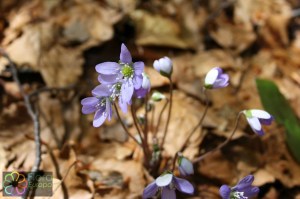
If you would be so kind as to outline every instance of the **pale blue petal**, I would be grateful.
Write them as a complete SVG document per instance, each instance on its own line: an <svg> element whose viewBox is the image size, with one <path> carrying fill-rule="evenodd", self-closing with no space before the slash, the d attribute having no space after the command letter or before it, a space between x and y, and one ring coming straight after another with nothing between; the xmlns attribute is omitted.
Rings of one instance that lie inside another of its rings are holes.
<svg viewBox="0 0 300 199"><path fill-rule="evenodd" d="M230 195L231 191L230 187L226 185L222 185L219 190L220 196L221 194L222 199L230 199Z"/></svg>
<svg viewBox="0 0 300 199"><path fill-rule="evenodd" d="M102 84L100 85L99 85L95 88L92 90L92 94L95 96L100 97L106 97L111 95L111 85L106 85Z"/></svg>
<svg viewBox="0 0 300 199"><path fill-rule="evenodd" d="M128 109L127 111L127 105L128 107L127 103L122 100L120 96L119 101L119 106L123 113L127 113Z"/></svg>
<svg viewBox="0 0 300 199"><path fill-rule="evenodd" d="M132 58L130 53L126 46L123 44L122 43L121 48L120 59L122 63L128 64L132 63Z"/></svg>
<svg viewBox="0 0 300 199"><path fill-rule="evenodd" d="M137 89L141 88L143 80L143 76L141 75L137 75L139 76L134 76L133 81L134 88Z"/></svg>
<svg viewBox="0 0 300 199"><path fill-rule="evenodd" d="M99 73L98 80L101 84L113 84L118 82L119 80L119 74L108 75L100 74Z"/></svg>
<svg viewBox="0 0 300 199"><path fill-rule="evenodd" d="M146 187L143 192L143 199L150 198L154 196L156 195L154 194L156 194L158 190L158 186L156 185L155 181L153 182Z"/></svg>
<svg viewBox="0 0 300 199"><path fill-rule="evenodd" d="M107 115L103 109L99 109L101 110L96 111L93 122L93 126L95 127L99 127L103 124L107 117Z"/></svg>
<svg viewBox="0 0 300 199"><path fill-rule="evenodd" d="M118 63L114 62L105 62L103 63L97 64L96 67L96 71L101 74L108 75L116 74L120 72L121 67Z"/></svg>
<svg viewBox="0 0 300 199"><path fill-rule="evenodd" d="M88 97L81 100L81 105L86 106L95 106L99 101L99 99L95 97Z"/></svg>
<svg viewBox="0 0 300 199"><path fill-rule="evenodd" d="M192 184L188 181L187 180L175 177L174 178L174 183L176 187L176 189L184 193L189 194L193 194L194 192L194 188Z"/></svg>
<svg viewBox="0 0 300 199"><path fill-rule="evenodd" d="M144 62L140 61L139 62L135 62L133 65L135 75L141 75L144 71Z"/></svg>
<svg viewBox="0 0 300 199"><path fill-rule="evenodd" d="M134 87L132 82L133 81L130 80L126 81L122 84L121 89L121 97L124 102L129 102L131 99L134 91Z"/></svg>
<svg viewBox="0 0 300 199"><path fill-rule="evenodd" d="M95 106L83 106L82 109L82 113L85 114L89 114L95 112L96 110Z"/></svg>

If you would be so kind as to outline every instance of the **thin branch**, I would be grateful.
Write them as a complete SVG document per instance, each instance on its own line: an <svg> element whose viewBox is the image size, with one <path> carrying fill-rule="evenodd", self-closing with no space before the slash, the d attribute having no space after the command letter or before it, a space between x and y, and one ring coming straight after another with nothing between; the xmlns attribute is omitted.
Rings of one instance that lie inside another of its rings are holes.
<svg viewBox="0 0 300 199"><path fill-rule="evenodd" d="M31 118L33 122L34 126L34 136L36 149L35 158L36 158L33 166L31 170L31 172L37 172L39 169L41 162L41 147L40 128L38 105L35 105L35 110L30 102L30 98L29 97L25 92L19 79L17 69L15 65L11 59L6 52L2 49L0 49L0 54L1 54L8 60L10 68L12 73L13 79L16 83L24 100L27 111ZM27 198L29 192L29 188L22 197L23 198Z"/></svg>

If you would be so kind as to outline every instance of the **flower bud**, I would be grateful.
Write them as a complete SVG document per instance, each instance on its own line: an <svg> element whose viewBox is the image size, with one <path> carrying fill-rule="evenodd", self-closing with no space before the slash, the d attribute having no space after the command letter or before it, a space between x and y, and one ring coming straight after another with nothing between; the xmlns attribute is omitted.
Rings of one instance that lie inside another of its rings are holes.
<svg viewBox="0 0 300 199"><path fill-rule="evenodd" d="M207 74L205 78L204 85L205 88L208 89L222 88L226 87L229 83L228 84L229 78L228 74L223 73L222 69L220 67L216 67L212 69L207 73Z"/></svg>
<svg viewBox="0 0 300 199"><path fill-rule="evenodd" d="M162 57L164 58L160 58L159 60L155 60L153 64L153 65L155 69L156 70L162 75L169 78L171 76L173 69L173 64L170 58L166 57Z"/></svg>
<svg viewBox="0 0 300 199"><path fill-rule="evenodd" d="M179 154L178 161L179 169L180 173L182 176L186 176L189 175L194 174L194 171L192 162L190 161L181 154Z"/></svg>
<svg viewBox="0 0 300 199"><path fill-rule="evenodd" d="M152 100L156 102L161 101L161 100L166 98L163 94L157 91L154 91L154 92L151 97Z"/></svg>

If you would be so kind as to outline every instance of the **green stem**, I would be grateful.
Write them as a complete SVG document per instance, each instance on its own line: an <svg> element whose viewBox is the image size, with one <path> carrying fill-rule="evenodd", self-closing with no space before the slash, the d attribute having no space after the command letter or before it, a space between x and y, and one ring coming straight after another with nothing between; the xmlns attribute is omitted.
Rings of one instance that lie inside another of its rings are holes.
<svg viewBox="0 0 300 199"><path fill-rule="evenodd" d="M200 161L206 157L207 156L218 150L219 150L225 146L232 138L236 131L238 127L240 116L242 115L242 111L241 113L240 111L236 119L235 126L230 136L221 144L217 147L206 153L205 153L199 157L194 160L193 159L193 163L199 162Z"/></svg>

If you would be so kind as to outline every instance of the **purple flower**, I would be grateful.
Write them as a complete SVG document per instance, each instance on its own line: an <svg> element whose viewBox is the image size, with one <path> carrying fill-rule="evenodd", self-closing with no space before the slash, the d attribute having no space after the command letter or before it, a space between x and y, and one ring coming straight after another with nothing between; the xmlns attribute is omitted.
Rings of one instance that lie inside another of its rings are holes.
<svg viewBox="0 0 300 199"><path fill-rule="evenodd" d="M228 84L229 78L228 74L223 74L223 72L221 68L220 67L216 67L212 69L207 73L207 74L205 78L204 85L205 88L208 89L221 88L226 87L229 83Z"/></svg>
<svg viewBox="0 0 300 199"><path fill-rule="evenodd" d="M93 89L92 92L93 97L89 97L85 98L81 101L82 106L83 105L82 109L82 113L85 114L89 114L95 112L93 123L93 127L98 127L102 125L106 119L111 120L112 110L112 103L110 95L111 95L111 87L107 85L100 85Z"/></svg>
<svg viewBox="0 0 300 199"><path fill-rule="evenodd" d="M130 53L127 48L123 43L121 46L120 60L119 63L113 62L106 62L96 65L96 70L99 74L98 80L103 84L113 85L112 90L114 97L119 97L119 104L123 112L127 112L127 105L131 103L131 99L135 90L139 89L142 86L143 78L142 74L144 70L144 63L140 61L132 63L132 58Z"/></svg>
<svg viewBox="0 0 300 199"><path fill-rule="evenodd" d="M179 169L180 173L182 176L186 176L194 174L194 171L192 162L190 161L181 154L179 154L178 161Z"/></svg>
<svg viewBox="0 0 300 199"><path fill-rule="evenodd" d="M136 90L136 94L138 98L142 98L145 97L146 94L149 93L149 92L151 88L151 83L149 77L146 73L142 73L143 78L142 82L142 86L138 89Z"/></svg>
<svg viewBox="0 0 300 199"><path fill-rule="evenodd" d="M150 198L154 196L159 192L157 191L161 191L161 198L164 199L176 199L176 195L175 191L176 189L181 192L188 194L193 194L194 192L194 188L191 183L184 179L179 178L175 177L172 173L166 172L168 173L163 174L160 176L153 182L147 186L144 190L143 195L143 199Z"/></svg>
<svg viewBox="0 0 300 199"><path fill-rule="evenodd" d="M259 192L259 188L251 185L254 180L254 176L253 175L249 175L239 181L237 185L231 188L230 187L226 185L222 185L220 188L219 192L222 198L223 199L247 199L253 197L255 197Z"/></svg>
<svg viewBox="0 0 300 199"><path fill-rule="evenodd" d="M243 112L246 117L247 120L253 131L259 135L260 136L264 135L264 132L262 128L262 124L265 125L270 125L274 119L273 116L268 113L268 112L261 110L251 109L253 110L244 110Z"/></svg>
<svg viewBox="0 0 300 199"><path fill-rule="evenodd" d="M156 70L162 75L166 77L170 77L172 73L173 69L173 64L170 58L168 57L165 57L161 58L159 60L155 60L153 64L153 65L155 69Z"/></svg>

